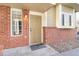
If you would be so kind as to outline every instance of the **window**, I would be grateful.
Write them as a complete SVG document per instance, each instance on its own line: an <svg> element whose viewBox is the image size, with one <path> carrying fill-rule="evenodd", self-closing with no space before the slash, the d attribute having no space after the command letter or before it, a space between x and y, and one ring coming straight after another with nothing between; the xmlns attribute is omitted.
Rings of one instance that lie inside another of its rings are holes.
<svg viewBox="0 0 79 59"><path fill-rule="evenodd" d="M64 26L64 14L62 14L62 26Z"/></svg>
<svg viewBox="0 0 79 59"><path fill-rule="evenodd" d="M69 15L69 26L71 26L71 15Z"/></svg>
<svg viewBox="0 0 79 59"><path fill-rule="evenodd" d="M61 20L62 24L61 22L62 26L64 26L68 27L72 26L72 20L73 14L71 13L63 12L62 15L62 22Z"/></svg>
<svg viewBox="0 0 79 59"><path fill-rule="evenodd" d="M12 21L11 23L12 27L11 25L12 30L11 28L11 34L15 36L16 35L21 35L22 33L22 11L18 9L12 9L11 13L12 11L11 17Z"/></svg>
<svg viewBox="0 0 79 59"><path fill-rule="evenodd" d="M22 21L18 19L16 19L12 21L12 34L15 35L20 35L22 32Z"/></svg>

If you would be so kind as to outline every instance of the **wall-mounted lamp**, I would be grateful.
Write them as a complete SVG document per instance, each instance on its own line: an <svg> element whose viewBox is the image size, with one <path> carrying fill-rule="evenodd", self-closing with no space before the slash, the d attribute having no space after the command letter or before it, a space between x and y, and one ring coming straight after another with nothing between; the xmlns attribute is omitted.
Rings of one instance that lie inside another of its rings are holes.
<svg viewBox="0 0 79 59"><path fill-rule="evenodd" d="M27 20L28 16L29 15L25 15L24 18L24 20Z"/></svg>
<svg viewBox="0 0 79 59"><path fill-rule="evenodd" d="M26 14L25 16L26 20L28 16Z"/></svg>

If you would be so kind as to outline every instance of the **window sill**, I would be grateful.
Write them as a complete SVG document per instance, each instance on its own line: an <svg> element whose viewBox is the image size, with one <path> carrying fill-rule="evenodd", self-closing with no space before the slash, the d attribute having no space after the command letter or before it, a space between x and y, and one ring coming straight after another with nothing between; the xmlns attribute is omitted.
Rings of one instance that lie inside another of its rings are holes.
<svg viewBox="0 0 79 59"><path fill-rule="evenodd" d="M11 37L21 37L23 35L11 35Z"/></svg>

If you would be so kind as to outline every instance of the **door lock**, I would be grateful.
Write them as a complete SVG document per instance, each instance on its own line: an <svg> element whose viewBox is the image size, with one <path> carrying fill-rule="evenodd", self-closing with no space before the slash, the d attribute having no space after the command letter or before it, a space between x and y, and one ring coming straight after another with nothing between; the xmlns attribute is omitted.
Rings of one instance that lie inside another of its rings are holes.
<svg viewBox="0 0 79 59"><path fill-rule="evenodd" d="M30 33L32 30L32 28L30 28Z"/></svg>

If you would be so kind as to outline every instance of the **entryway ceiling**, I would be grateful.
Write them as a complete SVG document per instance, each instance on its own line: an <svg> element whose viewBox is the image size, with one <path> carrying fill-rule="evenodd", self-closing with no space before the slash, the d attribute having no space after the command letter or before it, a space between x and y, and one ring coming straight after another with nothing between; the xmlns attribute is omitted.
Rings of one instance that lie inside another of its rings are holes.
<svg viewBox="0 0 79 59"><path fill-rule="evenodd" d="M4 5L16 8L21 8L26 9L26 8L30 10L39 12L43 12L47 10L52 6L54 6L52 4L48 3L0 3L0 5Z"/></svg>
<svg viewBox="0 0 79 59"><path fill-rule="evenodd" d="M42 12L43 13L44 12L53 6L54 6L54 4L48 3L0 3L0 5L11 6L9 7L20 8L27 9L33 11ZM79 4L77 3L56 3L59 4L66 5L66 6L76 9L77 12L79 12ZM56 4L55 3L55 5L56 5Z"/></svg>

